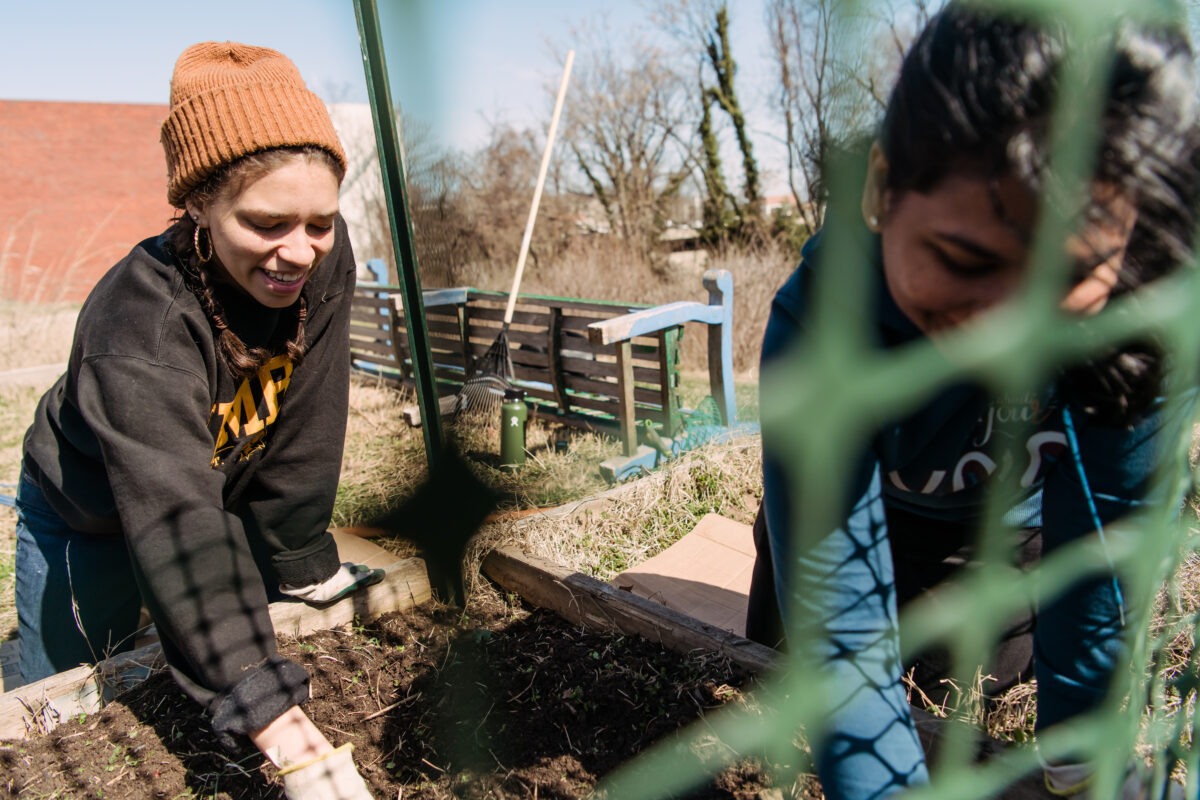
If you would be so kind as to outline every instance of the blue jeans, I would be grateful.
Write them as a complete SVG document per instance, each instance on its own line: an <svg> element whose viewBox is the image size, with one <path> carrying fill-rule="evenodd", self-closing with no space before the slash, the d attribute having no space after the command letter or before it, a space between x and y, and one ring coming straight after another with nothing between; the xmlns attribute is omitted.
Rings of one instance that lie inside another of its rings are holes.
<svg viewBox="0 0 1200 800"><path fill-rule="evenodd" d="M23 679L29 683L80 665L94 663L114 653L132 650L142 603L124 540L121 536L90 534L72 530L46 502L40 488L23 472L17 495L16 601L19 641L19 669Z"/></svg>
<svg viewBox="0 0 1200 800"><path fill-rule="evenodd" d="M792 652L802 651L810 668L824 670L832 682L826 690L836 700L827 711L829 734L816 751L818 770L826 796L832 800L877 800L928 780L924 755L911 720L902 674L898 636L896 583L879 470L842 527L799 550L789 562L775 554L788 551L789 539L768 530L782 612L791 625L789 632L803 635L788 643ZM1123 655L1122 603L1110 575L1102 575L1077 582L1040 610L1033 642L1038 683L1038 732L1093 709L1103 700L1112 674ZM1042 530L1049 550L1066 544L1070 539Z"/></svg>

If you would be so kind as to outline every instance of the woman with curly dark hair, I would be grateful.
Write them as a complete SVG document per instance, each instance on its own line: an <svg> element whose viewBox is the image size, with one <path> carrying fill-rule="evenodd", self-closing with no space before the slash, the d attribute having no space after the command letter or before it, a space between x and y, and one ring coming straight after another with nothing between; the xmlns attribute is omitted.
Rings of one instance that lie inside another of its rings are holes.
<svg viewBox="0 0 1200 800"><path fill-rule="evenodd" d="M897 640L897 607L932 589L971 563L989 494L1016 486L1004 521L1014 532L1014 560L1022 565L1151 504L1171 501L1153 477L1174 451L1185 422L1164 397L1169 360L1157 341L1127 341L1066 367L1040 390L1018 396L995 396L976 383L957 383L936 392L901 420L880 420L856 463L841 525L827 534L795 539L783 448L768 434L764 439L764 502L756 532L758 551L748 624L750 635L772 645L779 641L769 619L778 613L821 652L802 654L829 669L842 702L830 712L829 734L817 751L819 773L828 798L885 797L928 779L901 676L908 667L931 687L946 673L935 652L903 665ZM872 260L873 335L881 350L940 338L1006 301L1027 280L1036 228L1062 185L1049 166L1051 114L1064 97L1060 80L1069 47L1080 45L1051 23L955 2L932 19L907 55L867 162L861 221L865 257ZM1083 321L1114 300L1191 262L1199 186L1200 137L1191 51L1185 35L1171 27L1124 22L1101 45L1110 54L1096 147L1079 210L1054 209L1069 222L1062 253L1073 267L1058 307ZM1005 632L988 672L1004 686L1037 676L1039 733L1099 707L1124 654L1128 601L1116 572L1081 579ZM774 299L763 347L764 372L806 333L813 285L832 270L819 233L805 246L803 261ZM1045 764L1046 783L1056 794L1086 796L1094 766L1081 757ZM1140 797L1140 780L1132 773L1122 789L1125 800ZM771 394L763 392L763 419L770 417Z"/></svg>

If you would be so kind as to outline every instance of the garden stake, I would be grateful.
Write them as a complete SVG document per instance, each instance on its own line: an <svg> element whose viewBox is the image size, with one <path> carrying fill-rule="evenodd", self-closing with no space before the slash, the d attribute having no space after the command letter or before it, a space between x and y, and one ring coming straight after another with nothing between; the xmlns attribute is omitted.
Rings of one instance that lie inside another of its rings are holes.
<svg viewBox="0 0 1200 800"><path fill-rule="evenodd" d="M531 206L519 252L516 270L499 334L487 351L477 359L469 376L458 393L455 408L457 413L475 413L495 417L514 375L507 334L514 312L516 299L531 241L532 232L546 176L574 56L574 50L569 50L557 95Z"/></svg>

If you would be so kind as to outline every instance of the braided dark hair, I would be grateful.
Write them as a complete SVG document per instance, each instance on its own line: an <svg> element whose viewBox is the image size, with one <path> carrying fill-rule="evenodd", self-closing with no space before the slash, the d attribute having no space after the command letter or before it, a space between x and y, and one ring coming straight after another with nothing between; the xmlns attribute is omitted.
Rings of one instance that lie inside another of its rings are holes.
<svg viewBox="0 0 1200 800"><path fill-rule="evenodd" d="M240 378L252 376L274 356L285 353L296 367L302 363L306 352L305 329L308 302L306 285L296 303L283 311L291 317L291 323L277 326L275 336L264 346L249 346L232 330L213 281L213 261L201 261L195 249L194 240L197 224L187 212L176 218L167 232L168 245L175 256L186 286L198 300L216 333L219 356L231 373ZM324 149L316 146L302 146L271 149L250 154L224 166L188 193L187 200L204 206L225 192L238 193L248 183L297 157L319 160L330 168L340 181L344 174L339 162Z"/></svg>
<svg viewBox="0 0 1200 800"><path fill-rule="evenodd" d="M948 174L966 169L990 179L1013 175L1037 196L1052 177L1047 173L1049 118L1058 95L1058 74L1069 44L1066 34L1049 20L1020 19L954 2L931 20L905 58L879 136L888 163L887 188L891 192L927 191ZM1200 192L1200 141L1191 50L1185 34L1175 27L1122 23L1109 46L1112 56L1098 146L1091 173L1093 181L1108 183L1134 202L1138 216L1112 296L1118 296L1190 263ZM1107 423L1124 423L1143 410L1161 391L1164 358L1160 343L1151 339L1102 348L1082 363L1067 366L1058 381L1065 395L1085 412Z"/></svg>

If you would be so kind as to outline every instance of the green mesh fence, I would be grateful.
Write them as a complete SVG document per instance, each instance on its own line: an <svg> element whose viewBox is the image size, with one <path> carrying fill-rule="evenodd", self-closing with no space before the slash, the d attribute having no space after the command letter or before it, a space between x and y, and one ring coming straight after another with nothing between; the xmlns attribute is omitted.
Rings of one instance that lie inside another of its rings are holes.
<svg viewBox="0 0 1200 800"><path fill-rule="evenodd" d="M1058 365L1101 347L1153 331L1168 343L1174 365L1171 403L1185 386L1194 385L1200 357L1200 273L1190 269L1111 304L1086 330L1056 310L1069 269L1060 251L1068 221L1052 209L1078 207L1085 187L1082 178L1096 143L1102 83L1088 77L1105 73L1104 52L1076 52L1066 63L1064 102L1053 119L1051 157L1056 197L1039 223L1030 278L1016 301L949 337L936 349L927 342L882 353L869 343L868 259L862 255L865 244L846 232L862 228L837 221L858 219L861 178L850 165L835 173L822 262L839 265L817 281L812 326L805 345L761 378L763 429L786 457L796 519L795 542L840 524L839 501L855 455L871 434L862 421L909 411L952 382L971 378L995 395L1020 395L1046 383ZM1159 788L1171 770L1185 767L1192 797L1198 781L1193 705L1199 667L1191 642L1196 622L1195 589L1170 580L1176 569L1197 548L1195 512L1170 504L1136 523L1108 527L1103 543L1094 535L1052 553L1031 573L981 568L936 602L913 604L901 616L900 642L907 655L939 641L951 650L957 682L967 686L1011 614L1085 574L1119 570L1135 612L1130 620L1130 657L1101 711L1062 727L1039 742L1044 757L1084 752L1099 765L1094 785L1097 798L1114 796L1133 753L1152 756ZM699 784L719 766L756 754L795 766L795 743L818 741L831 699L819 673L799 667L793 654L757 693L755 704L716 712L675 740L657 746L604 782L605 796L626 799L666 797ZM989 797L1038 767L1032 747L1013 747L982 765L976 763L977 737L959 730L945 740L930 783L905 796L951 800ZM1103 32L1122 16L1183 13L1169 3L1061 0L1008 3L1025 11L1052 13L1083 41ZM990 502L979 555L985 563L1001 560L1002 502ZM1186 472L1191 425L1164 477L1184 496L1190 477ZM804 653L806 642L793 639L791 653Z"/></svg>

